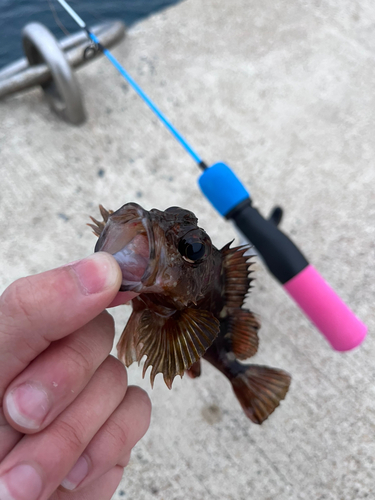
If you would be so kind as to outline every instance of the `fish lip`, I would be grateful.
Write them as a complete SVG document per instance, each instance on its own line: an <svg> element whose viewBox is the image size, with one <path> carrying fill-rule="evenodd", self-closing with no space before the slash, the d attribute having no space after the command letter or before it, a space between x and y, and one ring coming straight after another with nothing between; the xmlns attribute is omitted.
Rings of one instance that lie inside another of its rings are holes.
<svg viewBox="0 0 375 500"><path fill-rule="evenodd" d="M156 269L156 256L155 239L151 215L149 212L138 205L140 211L143 217L140 217L140 221L146 231L146 236L148 241L148 245L149 253L148 262L145 270L139 282L141 284L131 290L136 291L140 291L145 286L147 286L154 276ZM124 286L124 290L122 285L119 291L127 291L130 289L125 287Z"/></svg>
<svg viewBox="0 0 375 500"><path fill-rule="evenodd" d="M128 209L132 208L136 210L139 217L135 217L127 222L127 223L139 221L145 230L148 243L149 256L148 257L148 263L142 276L138 282L134 282L134 285L124 285L122 284L119 291L132 291L139 292L151 281L155 274L156 268L156 256L155 239L151 215L150 212L134 202L128 205Z"/></svg>
<svg viewBox="0 0 375 500"><path fill-rule="evenodd" d="M138 230L132 230L131 225L136 226L147 239L148 251L148 258L142 276L137 278L133 281L122 275L122 283L119 291L131 291L140 292L146 286L152 285L152 281L155 277L157 273L155 239L153 225L153 221L151 213L136 203L127 203L116 211L110 214L103 229L102 229L95 247L95 252L103 251L112 254L122 269L121 261L115 256L121 249L126 247L132 240L136 234ZM142 229L138 225L142 224ZM116 244L116 239L120 240ZM123 237L123 243L120 242Z"/></svg>

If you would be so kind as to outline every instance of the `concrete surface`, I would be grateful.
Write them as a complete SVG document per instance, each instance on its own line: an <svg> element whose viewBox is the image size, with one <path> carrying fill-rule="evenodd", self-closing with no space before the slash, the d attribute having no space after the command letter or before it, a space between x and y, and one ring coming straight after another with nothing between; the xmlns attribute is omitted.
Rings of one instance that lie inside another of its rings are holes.
<svg viewBox="0 0 375 500"><path fill-rule="evenodd" d="M375 38L375 5L369 1L333 1L189 0L136 26L114 53L208 162L226 160L249 186L257 206L267 214L276 202L285 208L284 229L369 328L368 338L360 349L344 354L334 352L261 265L257 265L256 282L249 306L262 316L260 349L253 361L289 370L293 377L292 389L281 406L260 428L245 418L226 381L206 363L201 380L177 379L171 392L158 377L153 392L137 366L130 367L130 381L147 389L153 401L153 421L147 436L137 446L114 499L129 500L252 500L354 500L375 498L375 345L374 341L375 253L374 233L375 207L375 126L374 122ZM90 213L96 215L99 202L112 209L134 200L147 208L179 205L193 210L218 247L233 237L232 227L219 218L195 187L198 169L104 59L78 73L90 119L78 129L59 121L48 109L38 89L0 103L1 235L1 290L19 276L39 272L90 254L96 240L85 224ZM126 306L113 311L119 334L130 312Z"/></svg>

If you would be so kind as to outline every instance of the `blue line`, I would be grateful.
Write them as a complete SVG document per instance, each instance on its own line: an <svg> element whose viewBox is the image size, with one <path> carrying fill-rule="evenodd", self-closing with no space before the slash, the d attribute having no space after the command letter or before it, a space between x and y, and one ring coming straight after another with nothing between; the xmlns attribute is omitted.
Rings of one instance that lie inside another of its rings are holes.
<svg viewBox="0 0 375 500"><path fill-rule="evenodd" d="M103 48L103 52L108 59L133 88L138 94L158 117L172 134L192 157L198 164L202 162L202 160L182 136L168 120L147 95L143 91L116 59L106 48ZM100 45L100 42L96 36L91 32L87 31L90 37L96 44Z"/></svg>

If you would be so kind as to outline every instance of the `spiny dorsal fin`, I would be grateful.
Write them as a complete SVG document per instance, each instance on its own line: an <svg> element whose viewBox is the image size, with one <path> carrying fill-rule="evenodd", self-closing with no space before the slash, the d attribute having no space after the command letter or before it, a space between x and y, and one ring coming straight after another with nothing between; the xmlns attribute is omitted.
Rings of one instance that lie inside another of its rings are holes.
<svg viewBox="0 0 375 500"><path fill-rule="evenodd" d="M105 223L107 222L110 215L114 213L112 210L106 210L100 203L99 208L100 212L103 218L103 220Z"/></svg>
<svg viewBox="0 0 375 500"><path fill-rule="evenodd" d="M231 380L234 391L247 417L257 424L261 424L279 405L280 401L284 399L288 391L291 380L290 374L283 371L265 366L251 365L247 365L247 370L237 376Z"/></svg>
<svg viewBox="0 0 375 500"><path fill-rule="evenodd" d="M176 375L183 376L184 372L200 359L213 342L219 331L219 321L208 311L190 308L179 311L168 317L159 315L149 309L145 308L143 310L133 311L129 321L125 328L117 346L119 358L128 366L134 361L140 362L143 356L147 356L143 369L143 377L148 367L152 366L150 377L152 386L157 373L162 373L166 384L170 388Z"/></svg>
<svg viewBox="0 0 375 500"><path fill-rule="evenodd" d="M220 249L224 258L223 262L225 273L225 296L226 306L229 308L239 308L244 304L245 297L248 292L250 284L252 280L248 275L252 273L249 269L253 262L249 262L250 256L243 255L248 251L251 246L247 245L233 248L229 248L232 241Z"/></svg>
<svg viewBox="0 0 375 500"><path fill-rule="evenodd" d="M228 329L226 335L230 338L232 345L232 350L238 360L244 360L254 355L257 351L259 342L257 333L260 327L260 322L251 311L239 308L231 311L228 317Z"/></svg>
<svg viewBox="0 0 375 500"><path fill-rule="evenodd" d="M107 222L109 217L113 212L112 210L107 211L102 205L99 205L99 209L101 214L103 218L103 221L99 221L94 218L94 217L90 216L90 218L93 222L95 224L92 224L88 223L87 225L92 228L95 235L99 237L105 226L106 222Z"/></svg>

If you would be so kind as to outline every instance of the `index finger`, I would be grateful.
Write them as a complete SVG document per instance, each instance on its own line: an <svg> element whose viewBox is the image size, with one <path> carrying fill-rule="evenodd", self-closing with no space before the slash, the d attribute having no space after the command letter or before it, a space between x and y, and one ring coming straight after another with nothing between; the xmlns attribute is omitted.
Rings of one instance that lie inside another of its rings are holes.
<svg viewBox="0 0 375 500"><path fill-rule="evenodd" d="M99 252L87 258L63 267L18 280L8 287L0 298L0 402L9 383L40 353L46 349L51 342L70 334L90 321L106 308L116 296L121 284L121 271L115 260L110 254Z"/></svg>

